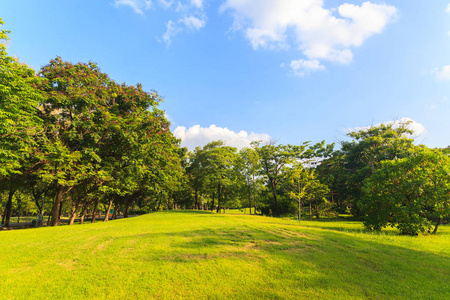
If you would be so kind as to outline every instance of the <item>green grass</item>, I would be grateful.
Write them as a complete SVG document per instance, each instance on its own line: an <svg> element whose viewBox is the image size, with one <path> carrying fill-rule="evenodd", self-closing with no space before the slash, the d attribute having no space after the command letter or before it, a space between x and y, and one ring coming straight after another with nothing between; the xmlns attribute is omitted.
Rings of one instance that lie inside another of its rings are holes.
<svg viewBox="0 0 450 300"><path fill-rule="evenodd" d="M377 234L364 233L362 223L343 220L303 221L300 225L296 221L245 215L214 214L202 212L159 212L138 217L102 223L0 232L0 243L2 247L0 294L2 299L171 299L402 299L450 299L450 226L442 226L437 236L420 236L416 237L398 236L393 230Z"/></svg>

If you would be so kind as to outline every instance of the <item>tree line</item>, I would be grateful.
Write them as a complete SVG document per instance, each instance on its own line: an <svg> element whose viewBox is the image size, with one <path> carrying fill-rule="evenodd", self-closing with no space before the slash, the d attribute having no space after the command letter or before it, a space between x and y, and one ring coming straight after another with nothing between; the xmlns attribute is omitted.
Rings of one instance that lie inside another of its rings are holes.
<svg viewBox="0 0 450 300"><path fill-rule="evenodd" d="M349 140L342 141L339 150L332 144L306 142L300 145L284 145L271 141L267 142L255 141L248 147L239 150L226 145L224 141L214 141L193 151L182 148L170 130L170 124L159 105L162 99L156 91L145 92L140 84L132 86L117 83L99 69L95 63L70 63L56 57L37 72L7 54L5 44L0 44L0 188L2 224L9 226L13 212L20 215L22 211L47 212L50 225L59 225L62 215L67 214L69 225L78 217L81 223L88 214L94 220L99 211L105 211L104 220L108 220L108 213L113 207L127 216L132 208L145 212L166 209L200 209L220 212L230 208L251 208L249 212L274 216L295 215L299 221L306 216L310 218L348 213L364 221L365 227L370 230L380 230L387 226L395 226L404 234L416 234L420 232L436 232L439 225L450 220L450 149L430 149L423 145L415 145L408 122L384 124L348 133ZM7 41L9 32L1 29L0 40Z"/></svg>

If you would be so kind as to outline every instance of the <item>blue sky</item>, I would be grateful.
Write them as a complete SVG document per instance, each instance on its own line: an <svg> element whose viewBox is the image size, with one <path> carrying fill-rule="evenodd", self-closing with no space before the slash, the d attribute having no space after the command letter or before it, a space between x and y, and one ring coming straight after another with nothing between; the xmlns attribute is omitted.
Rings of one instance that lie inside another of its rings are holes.
<svg viewBox="0 0 450 300"><path fill-rule="evenodd" d="M131 84L142 83L146 90L155 90L166 99L162 106L172 123L172 129L189 149L215 139L224 139L231 145L241 147L256 139L276 138L281 143L298 144L305 141L317 142L324 139L329 143L344 139L346 130L407 118L414 120L414 128L421 133L416 142L433 147L445 147L450 144L450 1L373 0L369 1L337 0L194 0L179 1L159 0L105 0L99 1L49 0L43 1L21 0L1 0L0 16L5 22L4 28L12 31L7 51L37 70L57 56L72 62L94 61L114 80Z"/></svg>

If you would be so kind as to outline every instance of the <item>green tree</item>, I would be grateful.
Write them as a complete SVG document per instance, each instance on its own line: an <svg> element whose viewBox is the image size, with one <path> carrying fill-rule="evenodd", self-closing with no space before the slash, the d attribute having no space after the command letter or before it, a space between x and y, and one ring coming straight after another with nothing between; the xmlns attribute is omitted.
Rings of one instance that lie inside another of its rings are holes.
<svg viewBox="0 0 450 300"><path fill-rule="evenodd" d="M345 141L341 143L341 149L334 152L332 156L324 161L319 168L319 172L325 181L337 195L338 200L342 206L351 207L351 211L356 217L361 215L359 204L362 194L362 188L365 181L368 178L380 167L382 161L391 160L397 158L403 158L409 155L409 150L414 147L412 135L413 131L409 129L410 122L401 122L397 123L384 124L348 133L348 136L352 138L352 141Z"/></svg>
<svg viewBox="0 0 450 300"><path fill-rule="evenodd" d="M373 230L378 230L389 225L398 228L402 234L414 235L420 232L430 232L432 223L436 223L432 234L436 232L443 219L450 216L450 157L437 150L431 150L424 147L419 147L410 153L408 157L381 162L381 166L366 182L363 190L365 196L360 205L364 215L364 223L366 228Z"/></svg>
<svg viewBox="0 0 450 300"><path fill-rule="evenodd" d="M40 115L45 123L45 132L49 142L43 145L44 159L47 163L39 174L43 180L53 184L55 193L51 225L57 225L63 199L78 199L75 208L82 207L84 212L90 206L99 202L105 204L108 211L114 204L115 199L120 199L126 213L136 198L148 193L156 193L161 189L167 189L171 181L175 180L179 169L178 142L170 131L169 124L163 112L157 108L161 99L156 92L148 93L143 90L141 85L131 86L115 83L93 63L82 63L74 64L63 61L58 57L42 68L40 74L42 78L41 90L45 93L46 97L40 108ZM89 188L78 189L76 196L69 197L72 189L78 186L85 186Z"/></svg>
<svg viewBox="0 0 450 300"><path fill-rule="evenodd" d="M319 217L318 202L322 200L323 201L329 193L329 190L327 186L319 181L314 168L305 168L301 162L297 162L292 165L292 167L286 170L284 175L285 179L283 183L283 188L286 189L291 199L298 201L298 220L301 221L302 205L306 199L310 205L310 220L312 216L312 204L314 200L316 203L316 215Z"/></svg>
<svg viewBox="0 0 450 300"><path fill-rule="evenodd" d="M274 141L260 147L260 143L255 143L254 145L260 160L261 170L260 174L266 178L268 187L272 193L273 199L273 214L278 216L282 213L279 202L278 195L279 184L283 179L283 169L288 166L298 161L308 161L312 164L318 163L322 158L329 156L333 149L334 144L325 145L325 141L321 142L311 146L306 142L301 145L275 145Z"/></svg>
<svg viewBox="0 0 450 300"><path fill-rule="evenodd" d="M213 210L216 206L218 212L221 207L225 207L231 193L234 192L236 181L234 169L234 163L237 157L236 148L225 146L224 141L214 141L209 143L202 148L198 147L191 153L190 164L187 169L187 173L190 179L190 183L194 192L195 208L199 208L201 197L208 195L211 200L209 207ZM214 203L217 198L217 205Z"/></svg>
<svg viewBox="0 0 450 300"><path fill-rule="evenodd" d="M250 215L252 212L252 207L253 207L256 215L257 209L257 201L256 197L260 183L259 174L261 167L257 151L253 148L242 148L239 152L236 160L235 161L235 168L238 173L240 178L236 185L241 185L241 193L245 199L247 198L250 209ZM246 207L247 204L243 206Z"/></svg>
<svg viewBox="0 0 450 300"><path fill-rule="evenodd" d="M42 97L35 85L39 82L39 78L35 75L35 71L7 54L5 44L0 43L0 186L8 190L8 199L5 209L5 225L8 226L11 214L13 196L18 187L24 180L24 176L39 163L37 158L38 148L42 131L42 120L36 116L36 109ZM0 31L0 41L7 41L9 32L2 29ZM4 25L2 19L0 19L0 25Z"/></svg>

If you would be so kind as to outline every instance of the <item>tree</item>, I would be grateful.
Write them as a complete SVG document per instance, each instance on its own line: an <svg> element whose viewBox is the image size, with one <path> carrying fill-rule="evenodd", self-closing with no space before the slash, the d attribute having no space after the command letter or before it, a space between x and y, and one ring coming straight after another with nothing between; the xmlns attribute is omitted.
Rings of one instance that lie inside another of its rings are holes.
<svg viewBox="0 0 450 300"><path fill-rule="evenodd" d="M268 186L271 191L273 198L273 211L274 215L279 216L281 213L278 196L278 190L280 182L283 178L283 169L288 166L298 161L304 161L308 160L314 163L318 163L321 158L329 156L333 149L334 144L325 145L325 140L309 147L309 142L306 142L299 146L295 145L276 145L273 141L260 147L259 143L255 143L254 145L259 157L261 166L261 175L267 179Z"/></svg>
<svg viewBox="0 0 450 300"><path fill-rule="evenodd" d="M251 213L252 206L254 207L255 215L257 212L256 195L258 188L259 179L258 177L261 167L257 151L253 148L242 148L239 152L237 158L235 162L235 167L237 171L241 178L240 181L242 189L242 194L247 198L250 209L250 215Z"/></svg>
<svg viewBox="0 0 450 300"><path fill-rule="evenodd" d="M19 183L23 181L28 170L32 169L35 165L39 163L36 159L36 154L38 151L38 145L42 131L42 120L36 116L36 109L42 97L38 90L35 87L39 80L34 71L26 65L7 55L6 46L0 42L0 179L3 183L2 186L8 190L8 200L6 204L5 211L6 219L4 224L8 227L11 214L13 196ZM0 29L0 41L8 40L9 31ZM2 19L0 19L0 25L4 25Z"/></svg>
<svg viewBox="0 0 450 300"><path fill-rule="evenodd" d="M300 146L290 145L276 145L273 141L260 147L258 142L254 145L260 159L260 163L262 168L261 173L267 180L269 189L270 189L273 197L273 214L276 216L280 216L281 212L279 202L277 190L282 177L282 169L287 165L294 162L295 159L299 159L305 150L307 143Z"/></svg>
<svg viewBox="0 0 450 300"><path fill-rule="evenodd" d="M349 206L353 215L360 216L361 214L359 205L362 194L362 188L365 181L368 178L380 167L382 161L391 160L397 158L403 158L409 155L409 150L414 146L412 137L413 131L408 128L411 122L402 122L398 123L383 124L348 133L348 136L352 138L352 141L344 141L340 150L335 151L329 159L323 161L319 169L321 175L331 187L333 192L338 194L338 200L342 206Z"/></svg>
<svg viewBox="0 0 450 300"><path fill-rule="evenodd" d="M126 212L137 196L169 187L169 182L176 179L179 167L178 142L170 131L170 125L162 111L156 108L161 99L156 92L148 93L143 90L141 85L131 86L116 83L100 70L95 63L84 63L72 64L57 57L41 69L42 82L40 88L46 96L40 108L40 115L45 123L45 132L48 142L43 145L43 159L46 163L39 174L43 180L54 185L55 195L52 212L52 226L58 223L61 204L65 198L79 199L74 208L82 207L84 211L91 205L102 201L110 210L119 195ZM76 197L68 197L71 190L78 186L85 186L89 188L78 189Z"/></svg>
<svg viewBox="0 0 450 300"><path fill-rule="evenodd" d="M315 172L315 169L311 168L305 168L301 162L297 162L285 172L285 180L283 186L288 192L290 198L298 201L298 220L301 221L301 217L303 200L309 200L310 208L310 220L312 216L312 202L315 201L317 202L324 199L329 192L328 187L319 181ZM318 208L316 204L316 214L319 215Z"/></svg>
<svg viewBox="0 0 450 300"><path fill-rule="evenodd" d="M386 161L382 162L380 167L366 182L363 189L365 197L361 204L361 208L364 214L364 223L366 228L372 230L378 230L389 225L398 228L402 234L415 235L420 232L431 232L432 221L435 223L434 234L444 218L450 216L450 157L437 150L431 150L424 147L419 147L411 151L410 155L405 158Z"/></svg>

